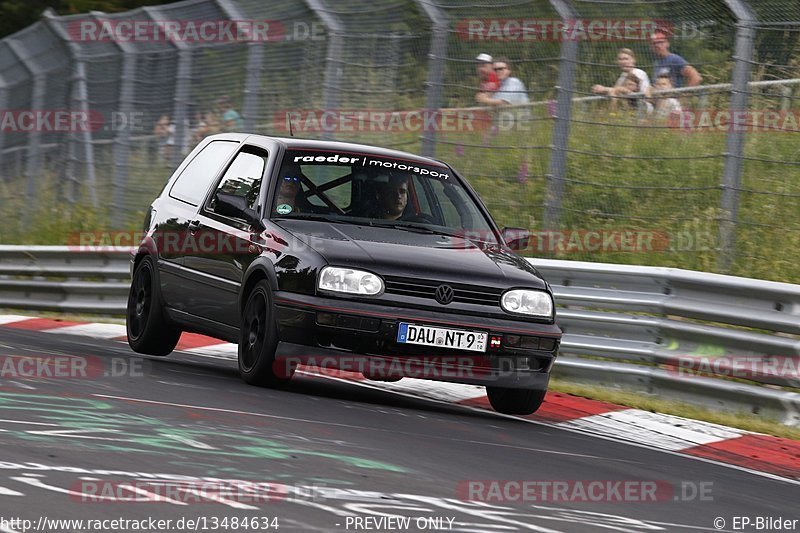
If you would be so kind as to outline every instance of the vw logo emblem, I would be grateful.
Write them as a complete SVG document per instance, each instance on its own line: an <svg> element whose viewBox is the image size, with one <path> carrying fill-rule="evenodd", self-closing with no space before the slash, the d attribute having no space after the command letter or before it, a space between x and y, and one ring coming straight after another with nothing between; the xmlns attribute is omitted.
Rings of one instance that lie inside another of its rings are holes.
<svg viewBox="0 0 800 533"><path fill-rule="evenodd" d="M435 299L440 303L444 305L451 303L454 297L454 290L448 285L440 285L435 292Z"/></svg>

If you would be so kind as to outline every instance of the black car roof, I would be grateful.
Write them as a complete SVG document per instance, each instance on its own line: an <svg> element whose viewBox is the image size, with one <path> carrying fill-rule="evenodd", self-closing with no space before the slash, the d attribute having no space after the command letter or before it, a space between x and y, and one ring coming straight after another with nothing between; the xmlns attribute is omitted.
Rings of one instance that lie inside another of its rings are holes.
<svg viewBox="0 0 800 533"><path fill-rule="evenodd" d="M381 157L385 157L406 160L410 160L422 164L438 166L446 166L443 162L433 159L406 152L369 145L347 142L292 138L276 137L257 135L251 135L247 137L260 137L273 140L281 144L287 149L326 150L339 150L349 152L362 153Z"/></svg>

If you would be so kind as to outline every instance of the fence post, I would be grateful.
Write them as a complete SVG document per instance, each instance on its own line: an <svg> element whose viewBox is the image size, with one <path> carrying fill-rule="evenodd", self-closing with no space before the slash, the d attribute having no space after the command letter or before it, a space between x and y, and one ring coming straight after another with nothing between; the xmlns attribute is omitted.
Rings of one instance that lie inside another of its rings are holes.
<svg viewBox="0 0 800 533"><path fill-rule="evenodd" d="M751 65L753 56L756 18L749 5L743 0L724 0L737 19L734 59L730 105L732 121L726 137L725 159L721 187L721 208L719 232L720 245L717 268L722 272L729 272L735 259L736 229L738 214L739 192L741 185L742 161L747 120L743 112L747 111L748 99L748 83L750 79Z"/></svg>
<svg viewBox="0 0 800 533"><path fill-rule="evenodd" d="M8 85L3 76L0 74L0 109L8 109ZM4 144L5 136L0 133L0 182L6 181L7 177L3 163L6 158L4 151Z"/></svg>
<svg viewBox="0 0 800 533"><path fill-rule="evenodd" d="M321 0L304 0L309 8L316 13L322 22L327 26L329 42L326 54L326 66L323 84L324 89L323 102L324 111L333 111L338 109L342 72L341 61L343 53L343 42L344 26L336 15L323 7ZM319 136L323 139L331 138L330 132L325 131Z"/></svg>
<svg viewBox="0 0 800 533"><path fill-rule="evenodd" d="M246 73L242 111L244 128L248 132L255 133L258 105L259 90L261 82L261 75L263 67L264 49L269 43L260 42L256 40L250 40L247 44L247 60L245 69ZM217 4L231 21L244 21L246 17L235 3L230 0L216 0Z"/></svg>
<svg viewBox="0 0 800 533"><path fill-rule="evenodd" d="M90 112L85 58L81 49L76 43L72 41L66 31L57 22L55 12L49 8L44 13L44 19L47 25L65 44L70 53L73 69L73 84L71 88L71 99L87 120L87 128L71 133L77 137L82 148L85 174L85 180L88 190L91 203L93 207L97 207L97 193L94 154L94 147L92 143L91 123L88 119L92 116ZM77 179L74 173L74 165L68 178L69 180L67 197L70 202L74 201L74 192ZM69 147L72 154L73 148Z"/></svg>
<svg viewBox="0 0 800 533"><path fill-rule="evenodd" d="M192 56L192 47L185 41L178 39L170 41L178 52L178 63L177 67L175 92L173 100L174 104L172 119L175 126L175 143L171 155L171 163L174 168L178 166L185 156L182 149L189 134L187 108L189 104L193 57ZM154 21L158 21L159 17L153 15L161 15L160 7L143 7L142 10Z"/></svg>
<svg viewBox="0 0 800 533"><path fill-rule="evenodd" d="M133 121L133 113L135 102L135 80L137 64L137 56L135 46L125 40L113 40L122 55L122 69L118 94L119 110L125 121L124 126L115 131L113 154L114 167L112 181L112 193L110 214L113 227L119 229L124 224L124 197L128 178L131 142L130 143L131 130L134 126ZM102 12L91 12L92 16L99 21L107 20Z"/></svg>
<svg viewBox="0 0 800 533"><path fill-rule="evenodd" d="M437 113L442 105L442 89L444 81L445 67L444 63L447 52L447 42L449 34L448 20L445 14L435 5L426 0L415 0L418 5L425 13L433 24L433 31L428 58L428 73L426 83L426 113ZM436 128L431 131L423 131L421 155L429 157L435 157L436 151Z"/></svg>
<svg viewBox="0 0 800 533"><path fill-rule="evenodd" d="M29 207L22 212L23 225L27 222L34 205L34 198L36 191L36 180L40 177L42 164L42 152L40 138L40 133L35 127L29 134L25 173L27 182L25 194L26 204ZM28 60L23 45L12 39L6 39L9 48L30 74L33 84L31 99L31 110L39 110L43 108L46 91L46 85L47 81L45 76L36 65Z"/></svg>
<svg viewBox="0 0 800 533"><path fill-rule="evenodd" d="M546 178L547 182L544 203L543 230L554 230L558 228L559 224L567 171L567 151L568 147L575 73L575 65L577 61L578 43L575 39L563 39L562 43L557 84L557 98L555 122L552 136L551 155ZM576 17L572 8L565 0L550 0L550 3L563 21L574 20Z"/></svg>

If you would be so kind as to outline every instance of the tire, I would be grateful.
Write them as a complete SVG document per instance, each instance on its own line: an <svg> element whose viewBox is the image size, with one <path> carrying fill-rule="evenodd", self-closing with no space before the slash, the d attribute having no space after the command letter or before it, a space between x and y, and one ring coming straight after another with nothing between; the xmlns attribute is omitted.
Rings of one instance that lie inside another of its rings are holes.
<svg viewBox="0 0 800 533"><path fill-rule="evenodd" d="M284 368L276 361L275 357L278 341L271 288L265 280L261 280L254 287L248 296L241 318L240 335L238 351L239 372L242 379L248 384L273 388L282 388L289 382L296 368L288 365Z"/></svg>
<svg viewBox="0 0 800 533"><path fill-rule="evenodd" d="M534 413L542 404L547 391L542 390L514 389L486 386L487 396L491 405L497 412L505 414L511 414L526 415Z"/></svg>
<svg viewBox="0 0 800 533"><path fill-rule="evenodd" d="M126 331L129 346L136 352L156 356L165 356L170 354L176 346L182 332L170 324L164 313L156 272L155 264L152 258L148 256L142 259L135 269L127 304L126 317Z"/></svg>

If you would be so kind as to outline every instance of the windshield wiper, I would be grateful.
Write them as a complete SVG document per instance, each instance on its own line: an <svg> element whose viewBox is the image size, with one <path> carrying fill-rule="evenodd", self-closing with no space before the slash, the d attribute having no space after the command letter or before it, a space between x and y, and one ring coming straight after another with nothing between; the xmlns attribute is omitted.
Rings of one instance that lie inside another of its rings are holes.
<svg viewBox="0 0 800 533"><path fill-rule="evenodd" d="M280 216L272 217L272 220L284 221L299 220L304 220L321 221L333 223L346 223L348 222L338 219L334 218L330 218L326 215L310 213L298 213L291 216Z"/></svg>
<svg viewBox="0 0 800 533"><path fill-rule="evenodd" d="M413 223L405 223L397 224L389 222L374 221L370 221L368 225L372 226L386 228L399 229L411 232L425 234L440 235L459 238L465 238L465 236L454 232L449 232L444 230L434 229L424 225Z"/></svg>

